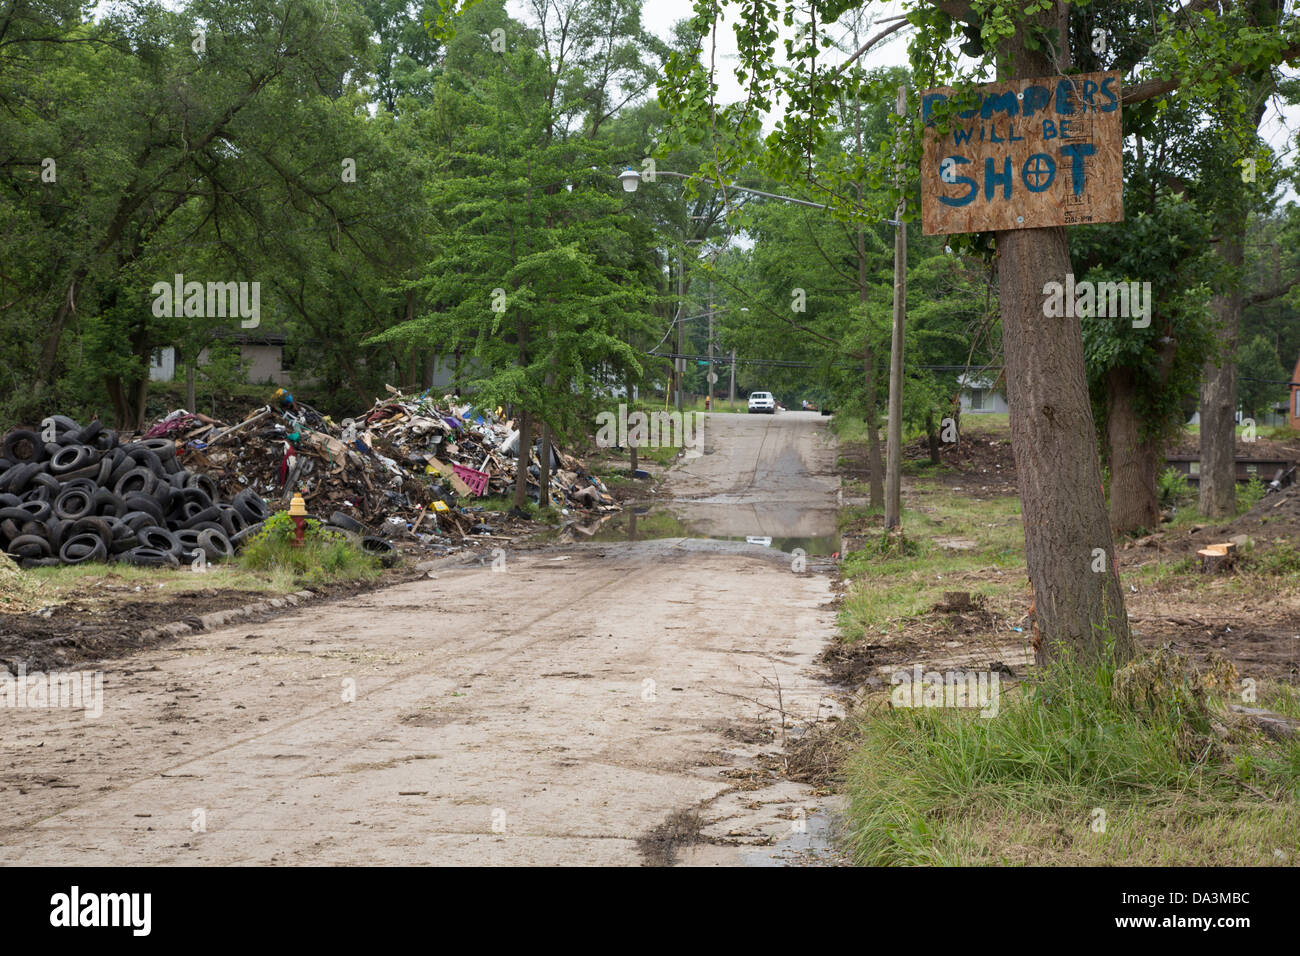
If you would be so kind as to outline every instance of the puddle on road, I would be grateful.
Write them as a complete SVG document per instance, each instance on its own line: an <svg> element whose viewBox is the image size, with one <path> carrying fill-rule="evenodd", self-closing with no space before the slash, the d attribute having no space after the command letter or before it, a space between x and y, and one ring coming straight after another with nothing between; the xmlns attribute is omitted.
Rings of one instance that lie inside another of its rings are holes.
<svg viewBox="0 0 1300 956"><path fill-rule="evenodd" d="M744 866L759 867L841 865L845 863L840 852L834 847L832 839L832 818L828 813L818 812L806 817L803 832L796 831L772 846L742 852L741 856Z"/></svg>
<svg viewBox="0 0 1300 956"><path fill-rule="evenodd" d="M763 533L763 528L743 528L745 509L738 509L735 516L723 523L728 534L704 527L706 523L716 528L718 521L698 522L682 519L669 505L631 506L606 521L588 540L600 542L633 541L683 537L754 544L789 553L801 548L807 556L829 556L841 550L841 539L838 533L809 536L775 536ZM831 513L831 527L835 519Z"/></svg>

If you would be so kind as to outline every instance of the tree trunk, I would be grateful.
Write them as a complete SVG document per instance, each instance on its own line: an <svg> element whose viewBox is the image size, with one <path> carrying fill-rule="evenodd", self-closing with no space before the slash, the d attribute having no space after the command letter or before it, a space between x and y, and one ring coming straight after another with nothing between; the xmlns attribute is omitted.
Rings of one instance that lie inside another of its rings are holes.
<svg viewBox="0 0 1300 956"><path fill-rule="evenodd" d="M186 399L185 406L186 410L192 413L197 412L196 381L196 357L194 358L189 358L186 363Z"/></svg>
<svg viewBox="0 0 1300 956"><path fill-rule="evenodd" d="M532 442L531 437L531 423L529 413L525 409L520 413L518 453L515 478L514 507L521 509L525 508L528 500L527 495L528 471L530 460Z"/></svg>
<svg viewBox="0 0 1300 956"><path fill-rule="evenodd" d="M550 508L549 486L551 471L551 462L550 451L552 436L550 424L543 420L541 428L541 444L539 456L539 506L543 508Z"/></svg>
<svg viewBox="0 0 1300 956"><path fill-rule="evenodd" d="M935 423L933 409L926 412L925 422L930 463L937 466L941 463L940 450L940 439Z"/></svg>
<svg viewBox="0 0 1300 956"><path fill-rule="evenodd" d="M1045 318L1041 290L1047 281L1063 282L1070 267L1066 229L1052 228L998 232L999 283L1011 437L1022 507L1027 569L1034 590L1037 662L1044 664L1065 650L1083 658L1099 658L1111 638L1118 660L1132 658L1134 651L1114 558L1113 542L1105 506L1094 422L1087 389L1080 322L1077 318Z"/></svg>
<svg viewBox="0 0 1300 956"><path fill-rule="evenodd" d="M1200 403L1200 456L1199 513L1208 518L1227 518L1235 515L1235 414L1237 401L1236 366L1237 340L1243 297L1234 277L1232 290L1227 294L1213 297L1212 307L1220 324L1218 335L1222 351L1217 357L1206 363ZM1220 243L1220 253L1230 268L1239 269L1243 261L1244 219L1236 219Z"/></svg>
<svg viewBox="0 0 1300 956"><path fill-rule="evenodd" d="M1143 435L1142 422L1136 410L1136 378L1132 368L1115 367L1107 375L1107 440L1110 469L1110 519L1112 529L1117 533L1128 533L1140 530L1153 531L1159 527L1159 506L1157 494L1157 448Z"/></svg>
<svg viewBox="0 0 1300 956"><path fill-rule="evenodd" d="M884 509L883 465L879 434L879 418L876 397L876 379L875 354L873 349L868 348L864 360L864 367L866 383L866 421L868 433L868 454L870 494L870 507Z"/></svg>
<svg viewBox="0 0 1300 956"><path fill-rule="evenodd" d="M1049 281L1063 282L1072 269L1065 227L997 231L998 276L1011 437L1022 507L1027 569L1034 593L1034 642L1039 665L1068 653L1081 660L1099 659L1112 639L1115 657L1122 662L1134 655L1103 493L1095 427L1087 386L1080 321L1076 318L1045 318L1042 287ZM1024 44L1033 35L1026 27L1001 45L999 63L1012 79L1055 75L1073 65L1067 45L1054 62L1044 49L1031 50ZM1067 38L1070 4L1059 2L1035 18L1038 27Z"/></svg>

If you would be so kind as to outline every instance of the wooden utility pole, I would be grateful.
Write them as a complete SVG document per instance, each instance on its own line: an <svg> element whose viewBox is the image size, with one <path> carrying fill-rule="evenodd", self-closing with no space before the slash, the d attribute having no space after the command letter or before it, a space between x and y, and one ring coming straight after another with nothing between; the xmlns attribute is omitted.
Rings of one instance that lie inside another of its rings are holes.
<svg viewBox="0 0 1300 956"><path fill-rule="evenodd" d="M901 167L896 167L896 183L900 190L900 197L896 212L894 266L893 319L891 342L885 509L885 529L891 529L901 526L901 462L903 357L906 302L906 225L903 220L906 209L906 198ZM901 116L905 115L907 104L906 87L899 85L895 111Z"/></svg>
<svg viewBox="0 0 1300 956"><path fill-rule="evenodd" d="M707 353L708 361L706 378L708 399L705 406L711 411L713 406L714 386L713 357L713 308L712 279L710 278L708 288L708 334Z"/></svg>
<svg viewBox="0 0 1300 956"><path fill-rule="evenodd" d="M685 283L685 251L684 246L679 258L678 283L678 306L675 321L677 327L676 332L676 350L677 358L673 361L676 369L676 391L675 406L677 411L681 412L683 408L683 399L685 364L684 320L685 302L684 295Z"/></svg>
<svg viewBox="0 0 1300 956"><path fill-rule="evenodd" d="M730 409L734 412L735 404L735 375L736 353L735 349L731 350L730 373L730 378L729 399Z"/></svg>

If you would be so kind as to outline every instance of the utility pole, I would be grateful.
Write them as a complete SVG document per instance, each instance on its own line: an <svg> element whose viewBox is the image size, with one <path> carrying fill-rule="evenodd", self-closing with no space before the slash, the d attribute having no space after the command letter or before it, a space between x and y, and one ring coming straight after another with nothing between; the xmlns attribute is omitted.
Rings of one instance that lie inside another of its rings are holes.
<svg viewBox="0 0 1300 956"><path fill-rule="evenodd" d="M706 378L708 399L705 406L711 411L713 406L714 386L713 357L713 307L712 280L710 276L708 287L708 361Z"/></svg>
<svg viewBox="0 0 1300 956"><path fill-rule="evenodd" d="M735 407L735 375L736 353L735 349L731 350L730 373L730 383L729 398L730 408L734 413Z"/></svg>
<svg viewBox="0 0 1300 956"><path fill-rule="evenodd" d="M677 371L676 378L676 390L675 407L678 412L683 411L684 372L685 374L684 310L685 246L679 254L678 287L678 306L675 321L677 326L676 349L677 357L674 362Z"/></svg>
<svg viewBox="0 0 1300 956"><path fill-rule="evenodd" d="M893 318L891 342L885 509L885 529L889 530L901 526L901 455L903 354L906 301L906 228L903 218L906 208L906 195L903 191L903 178L901 166L896 165L896 185L901 189L896 213L894 265ZM905 115L907 105L906 88L900 84L895 111L901 116Z"/></svg>

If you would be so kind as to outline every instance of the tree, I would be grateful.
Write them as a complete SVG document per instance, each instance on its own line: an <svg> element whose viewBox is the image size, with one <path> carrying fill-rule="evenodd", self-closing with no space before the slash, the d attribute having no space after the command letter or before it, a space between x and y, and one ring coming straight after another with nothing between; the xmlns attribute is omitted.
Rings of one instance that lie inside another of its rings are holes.
<svg viewBox="0 0 1300 956"><path fill-rule="evenodd" d="M1290 391L1285 383L1290 380L1290 370L1283 367L1274 345L1264 335L1254 335L1239 352L1238 361L1240 403L1246 416L1258 420L1264 413L1272 411L1274 405L1287 399Z"/></svg>
<svg viewBox="0 0 1300 956"><path fill-rule="evenodd" d="M1015 458L1025 520L1027 569L1034 589L1040 662L1064 649L1083 657L1098 657L1110 646L1120 660L1134 653L1106 514L1078 320L1043 317L1044 285L1063 282L1071 267L1066 228L1009 230L996 234L1002 337ZM805 27L786 47L789 68L776 66L777 6L743 4L738 73L747 84L746 100L720 109L715 106L716 79L705 65L703 43L727 0L697 0L693 24L700 43L670 62L669 81L660 92L685 129L709 129L715 114L736 116L758 128L779 93L786 109L758 160L766 172L794 181L806 179L811 160L824 140L830 106L843 79L843 67L827 65L824 32L847 10L868 5L825 1L784 7L788 23L806 10ZM929 83L963 86L994 73L1002 80L1055 75L1075 68L1075 51L1091 48L1092 35L1082 15L1093 3L1053 0L1027 5L999 0L911 3L905 21L918 29L910 46L913 70ZM1131 76L1122 95L1126 106L1185 89L1201 96L1218 94L1238 75L1300 56L1300 30L1294 17L1272 32L1224 26L1210 4L1193 0L1185 6L1160 4L1161 15L1136 49L1117 51L1113 64ZM883 192L875 209L888 209L898 194L887 189L893 168L893 153L878 155L870 181ZM956 55L958 47L978 61L975 70L963 69ZM720 176L731 157L721 151L709 170ZM915 164L918 150L914 124L912 128L910 159ZM876 88L871 91L880 100L893 93ZM901 21L862 47L903 26ZM1190 21L1197 30L1183 34L1180 28ZM847 215L865 215L841 202Z"/></svg>

